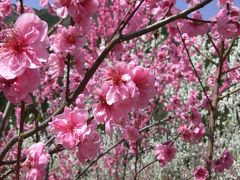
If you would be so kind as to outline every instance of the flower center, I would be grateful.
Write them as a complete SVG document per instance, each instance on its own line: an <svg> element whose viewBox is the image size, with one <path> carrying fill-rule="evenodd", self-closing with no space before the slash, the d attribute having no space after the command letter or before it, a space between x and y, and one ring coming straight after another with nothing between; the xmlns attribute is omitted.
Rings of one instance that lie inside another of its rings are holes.
<svg viewBox="0 0 240 180"><path fill-rule="evenodd" d="M70 44L75 44L76 42L76 38L74 36L70 35L66 37L67 42Z"/></svg>
<svg viewBox="0 0 240 180"><path fill-rule="evenodd" d="M18 54L24 52L26 47L28 46L24 39L21 36L21 35L12 29L7 29L9 30L4 30L2 31L0 37L1 35L2 47L3 47L10 50L15 54Z"/></svg>
<svg viewBox="0 0 240 180"><path fill-rule="evenodd" d="M69 7L70 5L70 1L68 0L60 0L61 4L66 7Z"/></svg>
<svg viewBox="0 0 240 180"><path fill-rule="evenodd" d="M109 75L110 81L111 79L113 83L116 84L120 84L122 82L121 75L119 74L120 73L115 70L111 70L109 73Z"/></svg>

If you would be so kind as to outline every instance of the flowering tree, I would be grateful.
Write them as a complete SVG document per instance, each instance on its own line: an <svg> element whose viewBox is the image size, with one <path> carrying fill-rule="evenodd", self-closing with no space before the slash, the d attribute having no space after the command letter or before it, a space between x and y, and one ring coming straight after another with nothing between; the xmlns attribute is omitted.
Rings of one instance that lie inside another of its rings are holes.
<svg viewBox="0 0 240 180"><path fill-rule="evenodd" d="M36 11L25 5L23 0L17 1L17 5L12 5L10 0L1 0L0 5L0 88L1 92L0 147L0 179L79 179L83 178L102 179L202 179L228 178L232 179L240 176L240 143L238 142L240 126L239 113L239 96L240 66L239 62L240 10L232 0L186 0L188 7L182 11L176 6L176 0L54 0L40 0L41 11ZM218 11L216 16L208 20L203 19L200 9L212 2L218 4Z"/></svg>

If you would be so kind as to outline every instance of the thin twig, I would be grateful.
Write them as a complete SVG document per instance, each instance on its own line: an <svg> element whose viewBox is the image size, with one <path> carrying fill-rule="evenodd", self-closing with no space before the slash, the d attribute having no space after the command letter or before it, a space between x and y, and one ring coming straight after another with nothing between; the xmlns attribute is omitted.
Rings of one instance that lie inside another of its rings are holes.
<svg viewBox="0 0 240 180"><path fill-rule="evenodd" d="M222 100L227 97L228 97L233 94L239 91L240 89L240 87L239 87L234 90L226 94L221 96L217 99Z"/></svg>
<svg viewBox="0 0 240 180"><path fill-rule="evenodd" d="M66 84L65 99L67 103L68 101L68 100L70 92L70 86L69 88L70 84L70 76L71 62L71 56L69 53L67 56L66 69L67 67L66 78Z"/></svg>
<svg viewBox="0 0 240 180"><path fill-rule="evenodd" d="M196 46L193 46L194 49L208 61L213 64L216 65L218 64L209 57L205 54L200 51Z"/></svg>
<svg viewBox="0 0 240 180"><path fill-rule="evenodd" d="M235 41L236 43L236 38L234 38L231 42L230 46L228 48L223 55L223 60L225 60L230 53L232 49L232 46L233 48Z"/></svg>
<svg viewBox="0 0 240 180"><path fill-rule="evenodd" d="M52 35L57 28L58 25L62 24L65 19L60 19L50 30L49 28L48 35L48 36Z"/></svg>
<svg viewBox="0 0 240 180"><path fill-rule="evenodd" d="M16 180L20 180L20 175L21 161L21 157L22 145L23 141L22 134L24 132L24 128L25 114L25 103L23 100L21 103L21 114L20 121L19 136L17 153L17 157L16 172Z"/></svg>
<svg viewBox="0 0 240 180"><path fill-rule="evenodd" d="M137 180L137 177L139 173L140 173L145 169L153 164L159 160L156 160L158 159L154 160L146 165L142 168L136 173L135 172L134 180Z"/></svg>
<svg viewBox="0 0 240 180"><path fill-rule="evenodd" d="M238 69L240 68L240 66L239 66L232 68L223 72L223 74L225 74Z"/></svg>
<svg viewBox="0 0 240 180"><path fill-rule="evenodd" d="M219 57L221 56L219 51L217 47L209 33L207 33L207 35L209 39L217 53Z"/></svg>
<svg viewBox="0 0 240 180"><path fill-rule="evenodd" d="M219 90L221 85L222 71L223 66L224 62L224 41L221 41L221 49L219 57L219 60L217 68L217 73L216 78L214 83L214 87L212 91L212 97L213 95L212 102L212 107L210 111L208 127L208 142L207 153L208 161L211 162L212 162L214 154L214 148L215 136L214 138L215 130L215 126L216 120L218 117L217 109L218 105L219 97ZM212 176L212 169L210 165L207 167L208 173L208 179L211 180Z"/></svg>
<svg viewBox="0 0 240 180"><path fill-rule="evenodd" d="M11 103L8 101L7 103L4 111L2 117L0 121L0 135L3 135L3 131L6 123L7 118L9 114L9 112L11 108Z"/></svg>
<svg viewBox="0 0 240 180"><path fill-rule="evenodd" d="M205 20L188 17L185 17L185 19L195 22L202 23L216 23L216 21Z"/></svg>
<svg viewBox="0 0 240 180"><path fill-rule="evenodd" d="M23 14L24 12L24 5L23 0L19 0L20 4L20 14Z"/></svg>
<svg viewBox="0 0 240 180"><path fill-rule="evenodd" d="M78 179L84 174L88 171L88 169L92 167L100 158L107 154L113 149L125 141L123 138L122 140L121 140L109 148L104 152L99 154L97 158L88 165L82 172L80 170L78 173L76 177L76 179Z"/></svg>
<svg viewBox="0 0 240 180"><path fill-rule="evenodd" d="M178 26L177 27L178 31L184 47L187 53L188 59L192 67L192 69L196 76L199 82L201 87L202 87L204 93L211 108L213 108L212 105L210 98L209 98L205 89L199 75L198 74L196 69L193 63L191 58L190 53L186 45L185 41L182 36L182 34Z"/></svg>
<svg viewBox="0 0 240 180"><path fill-rule="evenodd" d="M50 146L53 142L55 138L53 135L45 144L45 146Z"/></svg>
<svg viewBox="0 0 240 180"><path fill-rule="evenodd" d="M189 14L201 8L202 8L214 0L205 0L195 6L183 11L178 14L173 15L165 19L148 26L138 31L124 35L121 37L121 41L127 41L132 39L143 35L153 31L159 28L164 26L165 25L178 19L184 18Z"/></svg>
<svg viewBox="0 0 240 180"><path fill-rule="evenodd" d="M15 168L12 168L7 171L1 176L0 175L0 179L4 180L7 176L15 171Z"/></svg>
<svg viewBox="0 0 240 180"><path fill-rule="evenodd" d="M131 14L130 12L130 15L126 18L128 19L124 20L123 24L122 25L121 27L120 25L119 32L121 34L123 30L129 22L140 7L144 1L145 0L141 0L141 1L137 6Z"/></svg>
<svg viewBox="0 0 240 180"><path fill-rule="evenodd" d="M130 8L129 8L124 16L115 30L108 41L107 42L107 43L111 41L116 34L120 32L119 31L120 27L124 24L126 18L130 13L131 10L135 4L135 2L133 2Z"/></svg>

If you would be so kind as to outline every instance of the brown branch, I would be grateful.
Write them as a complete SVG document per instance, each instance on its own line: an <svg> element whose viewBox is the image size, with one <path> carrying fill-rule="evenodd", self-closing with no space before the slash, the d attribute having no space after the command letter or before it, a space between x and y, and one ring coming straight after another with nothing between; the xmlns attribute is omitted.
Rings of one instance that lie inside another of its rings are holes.
<svg viewBox="0 0 240 180"><path fill-rule="evenodd" d="M134 179L135 180L137 180L137 175L143 171L145 169L153 164L159 160L156 160L158 159L154 160L146 165L142 168L136 173L135 172Z"/></svg>
<svg viewBox="0 0 240 180"><path fill-rule="evenodd" d="M196 51L206 59L206 60L215 65L216 65L218 64L209 57L205 54L200 51L196 46L193 46Z"/></svg>
<svg viewBox="0 0 240 180"><path fill-rule="evenodd" d="M21 114L20 121L19 136L18 144L17 155L16 173L16 180L20 180L20 175L21 161L21 157L22 145L23 141L22 134L24 130L24 123L26 115L24 114L26 113L25 110L25 104L23 100L21 103Z"/></svg>
<svg viewBox="0 0 240 180"><path fill-rule="evenodd" d="M124 16L115 30L108 41L107 42L107 43L111 41L116 34L120 32L121 33L119 30L120 28L124 23L126 18L130 13L131 10L135 4L135 2L133 2L130 8L129 8Z"/></svg>
<svg viewBox="0 0 240 180"><path fill-rule="evenodd" d="M236 43L236 38L234 38L231 42L230 46L228 48L223 55L223 58L221 59L225 60L230 53L232 49L232 46L233 48L235 41Z"/></svg>
<svg viewBox="0 0 240 180"><path fill-rule="evenodd" d="M78 95L82 93L85 88L87 84L93 76L96 71L106 57L116 44L117 44L123 41L127 41L140 36L146 34L159 28L165 25L178 19L182 18L195 11L203 7L209 3L213 1L214 0L206 0L202 2L193 7L181 12L178 14L169 17L163 20L146 27L146 28L140 30L126 35L122 35L116 34L112 40L108 43L103 51L97 59L91 68L86 73L83 79L80 84L77 88L75 92L71 95L67 104L72 104L78 96ZM39 125L38 129L34 128L30 130L25 132L22 136L23 139L27 138L31 136L37 132L47 127L52 118L58 114L62 113L65 106L65 104L63 104L52 114L43 122ZM19 137L16 134L14 137L9 140L9 141L0 153L0 161L4 158L6 154L13 145L17 142Z"/></svg>
<svg viewBox="0 0 240 180"><path fill-rule="evenodd" d="M219 57L221 56L221 55L217 47L209 33L207 33L208 38L216 51Z"/></svg>
<svg viewBox="0 0 240 180"><path fill-rule="evenodd" d="M50 117L43 122L44 123L39 124L38 128L36 130L36 127L30 130L25 132L26 133L22 133L21 138L25 139L32 136L33 135L37 132L47 127L49 122L51 121L52 117L53 117L58 114L62 113L65 106L65 104L61 106L60 107L60 108L51 115L50 116ZM0 160L1 162L7 153L16 142L18 142L19 137L21 136L17 135L16 135L12 138L11 138L5 146L0 153Z"/></svg>
<svg viewBox="0 0 240 180"><path fill-rule="evenodd" d="M0 177L1 180L4 180L7 176L15 171L15 168L12 168L7 171L1 176Z"/></svg>
<svg viewBox="0 0 240 180"><path fill-rule="evenodd" d="M189 14L199 9L204 7L206 5L213 1L214 0L205 0L195 6L181 12L179 14L173 15L161 21L157 22L142 29L138 31L125 35L124 34L121 38L121 41L127 41L132 39L143 35L153 31L159 28L164 26L169 23L179 19L184 18Z"/></svg>
<svg viewBox="0 0 240 180"><path fill-rule="evenodd" d="M20 14L23 14L24 12L24 5L23 0L19 0L20 4Z"/></svg>
<svg viewBox="0 0 240 180"><path fill-rule="evenodd" d="M223 74L225 74L238 69L240 68L240 66L236 66L238 67L235 67L231 69L224 71Z"/></svg>
<svg viewBox="0 0 240 180"><path fill-rule="evenodd" d="M58 25L62 24L65 19L60 19L48 32L48 36L52 35L57 28Z"/></svg>
<svg viewBox="0 0 240 180"><path fill-rule="evenodd" d="M226 94L219 97L218 100L222 100L227 97L228 97L233 94L239 91L240 89L240 87L239 87L234 90Z"/></svg>
<svg viewBox="0 0 240 180"><path fill-rule="evenodd" d="M130 14L119 29L119 33L121 34L123 30L126 26L137 11L140 7L144 1L145 0L141 0L141 1L137 6L131 14L130 12Z"/></svg>
<svg viewBox="0 0 240 180"><path fill-rule="evenodd" d="M214 84L213 92L212 93L213 97L212 102L212 107L210 111L209 121L208 128L208 139L207 156L209 161L212 162L213 158L214 150L214 145L215 137L214 139L215 129L215 125L217 117L217 110L219 94L220 85L221 85L222 70L225 58L224 60L224 43L222 40L221 45L221 51L219 56L219 60L217 68L217 75ZM212 176L212 168L210 164L207 168L209 176L208 177L209 180L211 180Z"/></svg>
<svg viewBox="0 0 240 180"><path fill-rule="evenodd" d="M0 121L0 135L3 135L3 131L6 123L7 118L9 114L9 112L11 108L11 103L8 101L7 103L4 111L2 117Z"/></svg>
<svg viewBox="0 0 240 180"><path fill-rule="evenodd" d="M65 99L67 103L68 101L68 100L70 92L69 85L70 87L70 76L71 62L71 56L69 53L67 56L66 66L67 70L66 75L66 84Z"/></svg>
<svg viewBox="0 0 240 180"><path fill-rule="evenodd" d="M197 19L189 17L185 17L185 19L195 22L202 23L216 23L216 21L211 21L207 20Z"/></svg>

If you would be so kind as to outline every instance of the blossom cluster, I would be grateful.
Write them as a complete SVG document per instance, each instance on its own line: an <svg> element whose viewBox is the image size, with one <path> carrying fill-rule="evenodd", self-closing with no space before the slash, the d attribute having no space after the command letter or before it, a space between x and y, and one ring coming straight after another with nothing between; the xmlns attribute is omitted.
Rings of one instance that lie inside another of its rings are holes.
<svg viewBox="0 0 240 180"><path fill-rule="evenodd" d="M225 150L222 155L220 159L216 160L213 164L213 168L216 173L220 173L231 168L233 164L234 158L231 152L227 150Z"/></svg>
<svg viewBox="0 0 240 180"><path fill-rule="evenodd" d="M150 71L150 70L141 66L130 66L122 62L118 63L108 70L107 71L104 76L104 81L101 87L96 91L95 96L96 101L93 106L93 114L96 120L100 123L106 124L107 131L111 136L111 126L117 125L124 128L130 125L130 123L128 120L128 113L132 111L132 110L136 111L140 108L144 107L148 104L149 100L153 98L156 94L155 85L155 77Z"/></svg>
<svg viewBox="0 0 240 180"><path fill-rule="evenodd" d="M77 108L76 108L72 110L71 109L66 107L64 110L63 114L62 114L55 116L50 124L50 127L55 135L58 143L62 145L66 148L70 150L73 150L77 145L78 149L78 158L81 163L83 163L87 160L90 160L95 158L99 152L100 150L100 145L101 141L100 136L97 132L96 129L96 125L89 123L88 125L87 118L88 114L84 111Z"/></svg>
<svg viewBox="0 0 240 180"><path fill-rule="evenodd" d="M99 179L103 178L127 179L137 175L146 177L155 173L145 164L152 156L157 165L157 172L170 174L172 179L187 179L192 176L196 180L203 180L215 176L225 176L224 172L230 169L232 178L237 176L235 152L229 151L229 146L220 140L227 134L231 134L230 124L235 128L233 132L238 132L239 128L233 123L238 123L239 109L238 98L228 99L240 89L235 87L240 81L239 49L240 23L240 10L233 0L218 0L218 13L208 21L200 9L190 13L191 9L185 12L186 16L178 15L181 11L178 6L179 0L118 0L40 0L40 5L46 9L40 12L56 18L56 24L52 26L38 17L35 10L18 1L16 7L11 5L11 0L0 0L0 80L1 102L10 102L0 114L0 179L5 176L5 163L20 171L19 176L28 179L59 179L72 179L74 174L78 174L90 160L94 160L84 169L97 168L89 176ZM197 4L206 2L199 0L185 0L188 7L197 9ZM15 23L5 23L5 17L19 14ZM220 158L216 159L216 148L225 150ZM102 157L104 162L93 166ZM99 155L105 146L110 148ZM13 143L19 141L17 150ZM169 22L163 27L161 23ZM108 176L104 177L107 168ZM20 105L21 100L27 102ZM9 178L15 179L10 173Z"/></svg>
<svg viewBox="0 0 240 180"><path fill-rule="evenodd" d="M39 19L35 14L29 13L25 13L19 16L13 28L9 28L3 29L0 33L1 40L0 47L0 69L1 89L9 101L15 104L26 98L27 98L28 94L33 92L37 88L40 83L40 76L39 69L43 66L43 62L47 62L48 56L47 48L48 38L47 34L48 30L48 26L47 23Z"/></svg>
<svg viewBox="0 0 240 180"><path fill-rule="evenodd" d="M45 145L41 142L40 142L30 146L29 148L25 150L26 159L21 165L22 167L26 172L27 173L25 178L28 180L33 179L37 179L35 180L41 179L45 176L46 172L46 170L45 169L50 159L50 155L46 152Z"/></svg>
<svg viewBox="0 0 240 180"><path fill-rule="evenodd" d="M155 149L155 156L156 154L158 161L159 159L160 166L164 166L174 158L176 153L176 149L173 145L173 142L170 141L164 144L158 144Z"/></svg>
<svg viewBox="0 0 240 180"><path fill-rule="evenodd" d="M79 1L71 0L54 0L52 4L49 4L49 5L56 15L60 17L61 18L65 18L69 15L73 19L75 23L79 24L79 25L87 27L89 23L90 17L96 12L99 5L99 1L97 0L83 0ZM46 6L47 4L46 2L42 2L41 5Z"/></svg>

